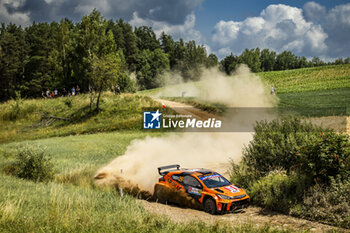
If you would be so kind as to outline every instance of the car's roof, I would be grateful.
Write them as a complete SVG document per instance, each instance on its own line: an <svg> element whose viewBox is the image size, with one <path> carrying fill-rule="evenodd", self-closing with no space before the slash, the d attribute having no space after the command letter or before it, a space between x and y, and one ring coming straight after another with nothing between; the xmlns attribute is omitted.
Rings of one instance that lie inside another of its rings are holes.
<svg viewBox="0 0 350 233"><path fill-rule="evenodd" d="M169 171L169 173L174 174L190 175L191 173L191 175L200 176L206 174L214 173L215 172L207 169L199 168L201 169L185 169L173 170Z"/></svg>

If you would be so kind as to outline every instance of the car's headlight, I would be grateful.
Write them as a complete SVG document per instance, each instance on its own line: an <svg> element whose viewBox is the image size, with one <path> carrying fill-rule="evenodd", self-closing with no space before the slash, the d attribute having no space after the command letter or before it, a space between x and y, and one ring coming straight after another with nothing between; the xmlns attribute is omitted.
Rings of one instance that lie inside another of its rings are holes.
<svg viewBox="0 0 350 233"><path fill-rule="evenodd" d="M218 197L222 199L227 199L228 200L232 199L232 197L224 195L218 194L217 195Z"/></svg>
<svg viewBox="0 0 350 233"><path fill-rule="evenodd" d="M235 196L231 197L233 196L229 196L218 194L217 195L218 197L222 199L230 200L235 199L240 199L246 197L246 194L238 195L239 196Z"/></svg>

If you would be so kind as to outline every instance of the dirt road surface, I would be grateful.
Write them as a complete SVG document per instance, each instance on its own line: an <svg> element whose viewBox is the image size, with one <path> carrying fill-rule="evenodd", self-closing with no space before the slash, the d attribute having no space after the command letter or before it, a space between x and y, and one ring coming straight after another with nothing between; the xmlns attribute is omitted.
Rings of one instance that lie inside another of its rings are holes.
<svg viewBox="0 0 350 233"><path fill-rule="evenodd" d="M220 119L220 117L201 110L194 107L190 105L183 103L176 102L162 99L154 99L157 101L169 107L174 109L178 114L185 115L192 115L192 117L193 117L200 120L206 120L209 118L213 118Z"/></svg>
<svg viewBox="0 0 350 233"><path fill-rule="evenodd" d="M270 224L278 229L289 229L299 231L304 231L309 230L312 232L323 232L334 229L346 232L350 232L343 229L335 228L331 226L298 218L273 212L268 212L258 207L249 207L240 213L236 213L220 215L211 215L199 210L183 208L173 205L167 205L154 202L150 202L143 200L139 200L149 212L156 214L164 215L168 217L172 220L179 223L187 223L195 221L202 221L206 223L213 224L217 222L223 222L236 225L245 224L251 224L261 228L266 224Z"/></svg>

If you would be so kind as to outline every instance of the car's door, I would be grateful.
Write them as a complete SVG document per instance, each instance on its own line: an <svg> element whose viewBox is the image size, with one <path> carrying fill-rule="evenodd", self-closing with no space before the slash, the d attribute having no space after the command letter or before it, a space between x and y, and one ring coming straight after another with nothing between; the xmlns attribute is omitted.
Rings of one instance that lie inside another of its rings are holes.
<svg viewBox="0 0 350 233"><path fill-rule="evenodd" d="M194 177L190 175L187 175L183 177L183 185L185 190L188 195L196 199L199 199L203 190L203 188L199 181Z"/></svg>

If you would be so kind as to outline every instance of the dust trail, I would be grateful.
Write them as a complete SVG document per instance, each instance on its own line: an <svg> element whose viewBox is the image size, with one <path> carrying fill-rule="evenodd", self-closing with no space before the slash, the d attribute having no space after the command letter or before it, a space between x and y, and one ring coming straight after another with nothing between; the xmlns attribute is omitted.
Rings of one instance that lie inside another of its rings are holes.
<svg viewBox="0 0 350 233"><path fill-rule="evenodd" d="M224 170L222 164L227 164L230 159L236 162L240 161L243 146L249 142L252 138L252 133L172 133L166 136L158 138L152 137L148 137L143 140L136 140L131 143L124 155L117 158L109 164L98 171L95 177L98 184L105 184L136 188L136 190L142 190L153 194L153 187L159 176L157 172L157 167L172 164L179 164L183 167L192 168L206 168L213 169L220 172ZM194 96L200 99L210 102L222 103L232 107L272 107L277 101L274 97L268 94L268 90L261 81L259 77L251 73L246 66L241 66L234 76L228 77L214 69L204 71L200 82L192 83L183 83L167 88L159 95L164 96L180 96L182 91L186 91L186 96ZM258 116L252 116L249 121L239 119L245 116L234 115L236 116L226 116L233 122L239 122L239 124L253 124Z"/></svg>

